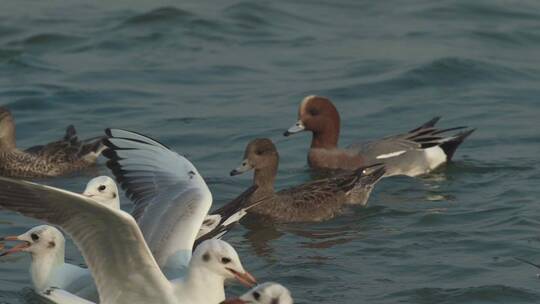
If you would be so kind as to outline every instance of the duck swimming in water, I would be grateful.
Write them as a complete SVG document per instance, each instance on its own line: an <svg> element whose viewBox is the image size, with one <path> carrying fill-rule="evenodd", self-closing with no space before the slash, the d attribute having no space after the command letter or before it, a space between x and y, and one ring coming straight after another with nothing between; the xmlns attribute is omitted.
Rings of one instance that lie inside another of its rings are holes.
<svg viewBox="0 0 540 304"><path fill-rule="evenodd" d="M451 160L457 148L474 130L466 127L456 127L445 129L438 129L434 127L441 117L436 117L417 128L405 133L363 143L354 144L344 148L339 148L338 143L340 128L340 117L336 108L328 98L317 96L308 96L301 102L298 113L298 122L283 134L287 136L304 131L310 131L313 135L310 149L308 155L308 162L311 168L352 170L375 163L384 163L386 170L385 176L401 175L416 176L428 173ZM456 130L462 130L452 135L445 134Z"/></svg>
<svg viewBox="0 0 540 304"><path fill-rule="evenodd" d="M71 125L67 127L65 136L60 140L43 145L34 146L26 150L21 150L16 147L15 130L15 123L10 111L4 107L0 107L0 175L8 177L27 178L50 177L63 175L84 169L94 165L98 157L105 148L101 142L101 137L92 138L81 142L77 137L75 128Z"/></svg>
<svg viewBox="0 0 540 304"><path fill-rule="evenodd" d="M249 200L259 200L264 197L268 198L264 202L252 208L248 212L266 216L277 222L298 222L327 220L341 213L347 204L355 204L366 205L370 194L375 184L383 175L385 171L384 166L377 165L369 170L362 168L330 178L315 181L278 191L274 191L274 183L277 172L279 160L279 155L275 146L270 139L261 138L250 141L246 148L243 161L240 166L230 172L231 177L254 169L253 184L259 187L250 195Z"/></svg>

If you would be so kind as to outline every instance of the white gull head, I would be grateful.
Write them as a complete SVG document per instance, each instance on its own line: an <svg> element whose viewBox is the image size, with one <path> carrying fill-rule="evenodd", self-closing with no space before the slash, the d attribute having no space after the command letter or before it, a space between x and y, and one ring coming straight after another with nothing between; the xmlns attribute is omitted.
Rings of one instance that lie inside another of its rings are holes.
<svg viewBox="0 0 540 304"><path fill-rule="evenodd" d="M231 299L222 302L222 304L287 304L293 304L293 300L290 293L288 289L281 285L277 283L272 282L268 282L259 285L255 287L243 295L239 298Z"/></svg>
<svg viewBox="0 0 540 304"><path fill-rule="evenodd" d="M3 256L19 252L26 252L30 253L32 258L31 271L32 280L36 290L41 291L49 285L47 285L56 268L64 265L65 243L65 239L62 233L55 227L47 225L42 225L33 228L26 232L18 236L11 236L3 238L3 240L10 241L21 241L23 242L6 251L0 255Z"/></svg>
<svg viewBox="0 0 540 304"><path fill-rule="evenodd" d="M112 208L119 209L120 207L118 188L116 184L113 179L107 176L99 176L89 181L83 193L83 195L93 199L99 202Z"/></svg>

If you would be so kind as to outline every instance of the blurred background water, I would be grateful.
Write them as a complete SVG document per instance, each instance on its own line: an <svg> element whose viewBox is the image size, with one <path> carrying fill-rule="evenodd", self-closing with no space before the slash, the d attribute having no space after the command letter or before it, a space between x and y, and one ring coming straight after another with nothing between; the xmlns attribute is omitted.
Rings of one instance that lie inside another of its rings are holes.
<svg viewBox="0 0 540 304"><path fill-rule="evenodd" d="M367 208L356 208L336 219L319 224L264 225L249 220L225 237L239 252L245 266L262 281L276 280L291 289L297 303L538 303L538 270L513 260L515 256L540 261L539 155L540 149L540 1L360 1L354 0L314 1L161 1L1 0L0 5L0 103L11 109L17 122L18 146L25 147L61 138L67 124L75 124L82 138L99 135L105 127L127 128L153 136L189 158L208 181L218 207L249 186L251 176L229 177L228 172L240 163L246 142L256 137L268 137L275 141L281 154L278 189L311 180L305 160L310 137L306 134L285 138L280 134L295 122L298 104L305 95L316 94L331 97L343 116L342 145L408 130L437 115L444 116L439 126L469 125L478 129L457 152L454 163L422 179L400 177L382 180L376 189ZM0 303L25 303L30 284L28 255L0 258ZM39 222L0 210L0 235L20 234ZM80 192L92 175L109 173L102 159L95 171L42 182ZM83 262L75 247L70 242L66 259L75 263ZM244 290L233 285L227 292L236 295ZM130 203L123 197L123 209L130 210Z"/></svg>

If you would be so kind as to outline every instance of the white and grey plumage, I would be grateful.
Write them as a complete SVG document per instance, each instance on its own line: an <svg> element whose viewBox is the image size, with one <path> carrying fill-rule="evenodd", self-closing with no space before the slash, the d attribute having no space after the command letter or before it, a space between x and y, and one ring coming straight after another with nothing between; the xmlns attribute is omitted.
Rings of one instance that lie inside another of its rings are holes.
<svg viewBox="0 0 540 304"><path fill-rule="evenodd" d="M0 241L15 241L20 243L10 249L3 252L0 256L5 256L21 252L26 252L30 254L32 258L30 269L30 273L33 287L36 292L41 292L53 286L69 290L72 284L88 275L88 271L81 267L67 263L64 258L65 252L65 239L61 232L54 227L47 225L41 225L35 227L20 235L16 236L9 236L0 238Z"/></svg>
<svg viewBox="0 0 540 304"><path fill-rule="evenodd" d="M127 197L135 204L132 214L137 221L159 266L173 273L186 266L189 260L197 238L197 244L206 239L221 236L246 214L247 209L254 205L243 199L257 189L252 187L243 193L239 198L208 216L212 200L212 195L204 180L192 163L182 156L155 140L138 133L117 129L107 129L104 143L108 148L102 154L110 160L106 164L111 170L120 186L125 190ZM163 227L170 227L167 231Z"/></svg>
<svg viewBox="0 0 540 304"><path fill-rule="evenodd" d="M23 234L16 236L11 236L0 238L0 241L17 241L21 243L11 249L5 251L0 256L10 255L19 252L29 252L32 258L30 267L30 271L33 287L36 292L41 292L54 286L88 299L97 300L97 292L90 273L88 270L77 265L66 263L64 258L65 252L65 239L61 232L54 227L46 225L42 225L33 228ZM117 187L113 180L109 177L105 176L100 176L89 180L82 195L87 197L112 208L119 209L120 207Z"/></svg>
<svg viewBox="0 0 540 304"><path fill-rule="evenodd" d="M52 187L1 177L0 182L0 206L61 227L65 232L69 234L81 252L95 281L99 294L100 303L202 303L219 302L224 298L223 281L229 278L235 278L247 284L254 284L254 279L243 268L237 255L233 248L225 242L217 240L209 240L200 245L189 264L187 276L178 281L169 281L162 272L149 249L137 224L131 215L121 210L111 208L85 196ZM73 296L68 300L73 303L81 303ZM201 282L201 278L215 278L215 279ZM220 284L221 288L211 288ZM215 284L208 288L209 282Z"/></svg>
<svg viewBox="0 0 540 304"><path fill-rule="evenodd" d="M220 303L221 304L293 304L293 299L291 295L289 290L282 285L277 283L271 282L267 282L254 287L250 290L240 297L236 298L229 299Z"/></svg>
<svg viewBox="0 0 540 304"><path fill-rule="evenodd" d="M312 131L312 140L308 155L308 163L312 168L323 169L338 169L351 170L376 163L383 163L386 168L386 176L401 175L416 176L428 173L451 160L456 150L460 145L474 130L463 126L444 129L437 129L435 125L441 117L436 117L409 132L367 142L352 144L345 148L339 148L338 143L341 123L339 113L333 103L327 98L319 96L307 96L300 104L298 112L298 121L283 134L287 136L304 131ZM460 131L450 135L450 131Z"/></svg>
<svg viewBox="0 0 540 304"><path fill-rule="evenodd" d="M23 178L48 177L63 175L86 168L95 164L96 160L104 148L99 137L81 141L77 137L75 128L71 125L67 127L65 136L60 140L43 145L34 146L25 150L21 150L16 147L15 130L15 124L12 116L9 110L4 107L0 107L0 175L5 176Z"/></svg>

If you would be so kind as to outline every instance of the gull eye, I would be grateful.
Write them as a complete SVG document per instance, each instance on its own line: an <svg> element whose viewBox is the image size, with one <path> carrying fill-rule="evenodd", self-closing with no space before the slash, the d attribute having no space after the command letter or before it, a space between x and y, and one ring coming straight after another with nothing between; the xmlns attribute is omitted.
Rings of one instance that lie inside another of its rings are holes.
<svg viewBox="0 0 540 304"><path fill-rule="evenodd" d="M221 261L223 264L227 264L231 262L231 259L226 257L223 257L221 260Z"/></svg>
<svg viewBox="0 0 540 304"><path fill-rule="evenodd" d="M105 185L101 185L98 187L98 191L100 191L100 192L105 190L106 188L106 186Z"/></svg>
<svg viewBox="0 0 540 304"><path fill-rule="evenodd" d="M39 240L39 236L35 233L32 233L31 235L31 239L34 241L38 241Z"/></svg>
<svg viewBox="0 0 540 304"><path fill-rule="evenodd" d="M260 298L260 293L256 291L254 293L253 291L253 295L252 293L254 299L257 300L261 299Z"/></svg>

